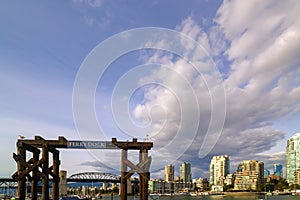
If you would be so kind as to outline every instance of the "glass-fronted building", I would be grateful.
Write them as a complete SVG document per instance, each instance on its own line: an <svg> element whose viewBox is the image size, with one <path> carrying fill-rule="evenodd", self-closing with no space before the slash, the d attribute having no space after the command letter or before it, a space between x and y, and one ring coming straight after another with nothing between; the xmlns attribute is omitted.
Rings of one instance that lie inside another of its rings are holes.
<svg viewBox="0 0 300 200"><path fill-rule="evenodd" d="M275 164L273 165L274 169L273 168L274 172L274 175L279 176L282 178L283 177L283 173L282 168L283 168L281 164Z"/></svg>
<svg viewBox="0 0 300 200"><path fill-rule="evenodd" d="M297 133L291 137L287 142L286 151L286 178L288 183L291 184L295 183L295 174L296 170L300 168L300 133Z"/></svg>
<svg viewBox="0 0 300 200"><path fill-rule="evenodd" d="M180 181L183 182L192 182L191 169L191 164L187 162L184 162L180 167Z"/></svg>

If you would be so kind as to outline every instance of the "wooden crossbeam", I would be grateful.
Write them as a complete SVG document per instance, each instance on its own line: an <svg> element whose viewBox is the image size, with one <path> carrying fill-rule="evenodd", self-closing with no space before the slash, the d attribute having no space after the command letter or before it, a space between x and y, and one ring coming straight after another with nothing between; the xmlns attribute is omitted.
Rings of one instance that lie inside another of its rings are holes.
<svg viewBox="0 0 300 200"><path fill-rule="evenodd" d="M28 164L21 156L14 153L13 152L13 157L15 161L20 163L23 166L27 168L19 174L17 172L12 175L12 178L17 181L21 180L23 178L33 170L37 168L44 163L44 160L42 159L36 162L32 165ZM41 177L42 177L46 176L39 171L37 171L37 175Z"/></svg>
<svg viewBox="0 0 300 200"><path fill-rule="evenodd" d="M137 171L133 168L131 168L131 170L123 177L126 179L130 178L135 172L139 173L144 173L146 172L144 170L146 165L151 163L151 157L148 157L148 158L137 164L136 167L140 169L139 171L139 172ZM129 164L128 165L126 161L125 163L130 167L132 167ZM131 163L128 159L127 162L128 160L128 164L129 162ZM132 165L134 165L133 162ZM140 171L140 170L143 171L141 172Z"/></svg>
<svg viewBox="0 0 300 200"><path fill-rule="evenodd" d="M26 179L32 182L31 191L32 195L32 199L37 199L37 185L38 181L42 178L42 199L49 199L49 175L53 176L52 189L52 199L59 199L59 167L60 163L59 156L59 152L56 148L68 148L68 141L63 137L58 137L58 140L46 140L39 136L35 136L34 140L30 139L19 139L17 142L17 146L18 154L13 153L13 158L17 163L18 171L12 176L14 180L18 181L18 194L21 199L25 199L26 194ZM33 158L30 158L26 163L26 151L33 152ZM49 153L53 153L53 165L49 168ZM39 160L41 149L42 151L42 158ZM40 166L42 168L42 172L38 170Z"/></svg>
<svg viewBox="0 0 300 200"><path fill-rule="evenodd" d="M146 172L142 171L144 170L135 165L130 161L128 160L124 160L124 163L134 170L136 171L134 172L136 172L142 176L146 179L148 179L148 178L144 173Z"/></svg>

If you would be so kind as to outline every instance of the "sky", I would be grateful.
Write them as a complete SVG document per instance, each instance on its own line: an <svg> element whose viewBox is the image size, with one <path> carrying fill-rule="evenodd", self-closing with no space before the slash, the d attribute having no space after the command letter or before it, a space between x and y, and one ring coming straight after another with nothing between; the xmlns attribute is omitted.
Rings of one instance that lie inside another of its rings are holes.
<svg viewBox="0 0 300 200"><path fill-rule="evenodd" d="M299 131L300 107L300 3L295 0L208 1L204 0L176 1L114 1L98 0L30 1L22 2L3 0L0 7L0 148L1 155L0 177L10 177L16 170L16 165L12 157L19 135L23 135L27 139L33 139L36 134L47 139L57 139L59 135L71 140L110 140L114 137L121 141L136 138L140 141L153 141L154 147L149 153L153 159L150 170L152 178L163 178L163 169L166 164L175 164L175 175L179 175L179 165L183 162L191 162L193 178L209 176L208 167L212 156L226 154L230 156L231 172L235 171L239 163L243 160L253 159L265 162L265 168L272 170L272 164L279 163L285 165L285 148L287 139ZM119 173L120 167L120 150L87 150L61 149L61 169L67 170L69 175L81 172L93 171ZM128 157L137 162L138 152L131 151Z"/></svg>

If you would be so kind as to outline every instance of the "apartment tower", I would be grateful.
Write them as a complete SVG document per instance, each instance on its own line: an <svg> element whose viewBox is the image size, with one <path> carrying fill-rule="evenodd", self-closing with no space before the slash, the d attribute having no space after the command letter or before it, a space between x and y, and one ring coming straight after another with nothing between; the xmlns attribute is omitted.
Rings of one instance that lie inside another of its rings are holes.
<svg viewBox="0 0 300 200"><path fill-rule="evenodd" d="M227 155L220 155L218 156L213 156L210 163L210 184L214 186L223 186L226 175L230 173L230 163L229 156Z"/></svg>
<svg viewBox="0 0 300 200"><path fill-rule="evenodd" d="M180 166L180 181L183 182L192 182L191 175L191 164L186 162L185 162Z"/></svg>
<svg viewBox="0 0 300 200"><path fill-rule="evenodd" d="M165 168L165 179L163 179L167 182L173 182L174 180L174 166L170 164L168 165L166 165Z"/></svg>
<svg viewBox="0 0 300 200"><path fill-rule="evenodd" d="M295 182L295 175L296 171L300 168L300 133L296 133L287 141L286 152L286 179L289 184L294 184Z"/></svg>

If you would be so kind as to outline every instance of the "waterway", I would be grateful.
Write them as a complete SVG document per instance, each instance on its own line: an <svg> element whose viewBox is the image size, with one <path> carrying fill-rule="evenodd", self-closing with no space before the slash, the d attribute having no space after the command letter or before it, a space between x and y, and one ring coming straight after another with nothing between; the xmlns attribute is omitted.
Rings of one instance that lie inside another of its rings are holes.
<svg viewBox="0 0 300 200"><path fill-rule="evenodd" d="M251 195L222 195L202 196L149 196L148 200L196 200L198 199L205 200L253 200L299 200L300 196L285 195L273 196L255 195L249 194ZM112 199L111 196L104 196L103 195L102 200L109 200L113 199L116 200L120 200L120 196L114 196ZM132 197L128 197L128 200L139 200L139 198L138 197L134 197L130 196Z"/></svg>

